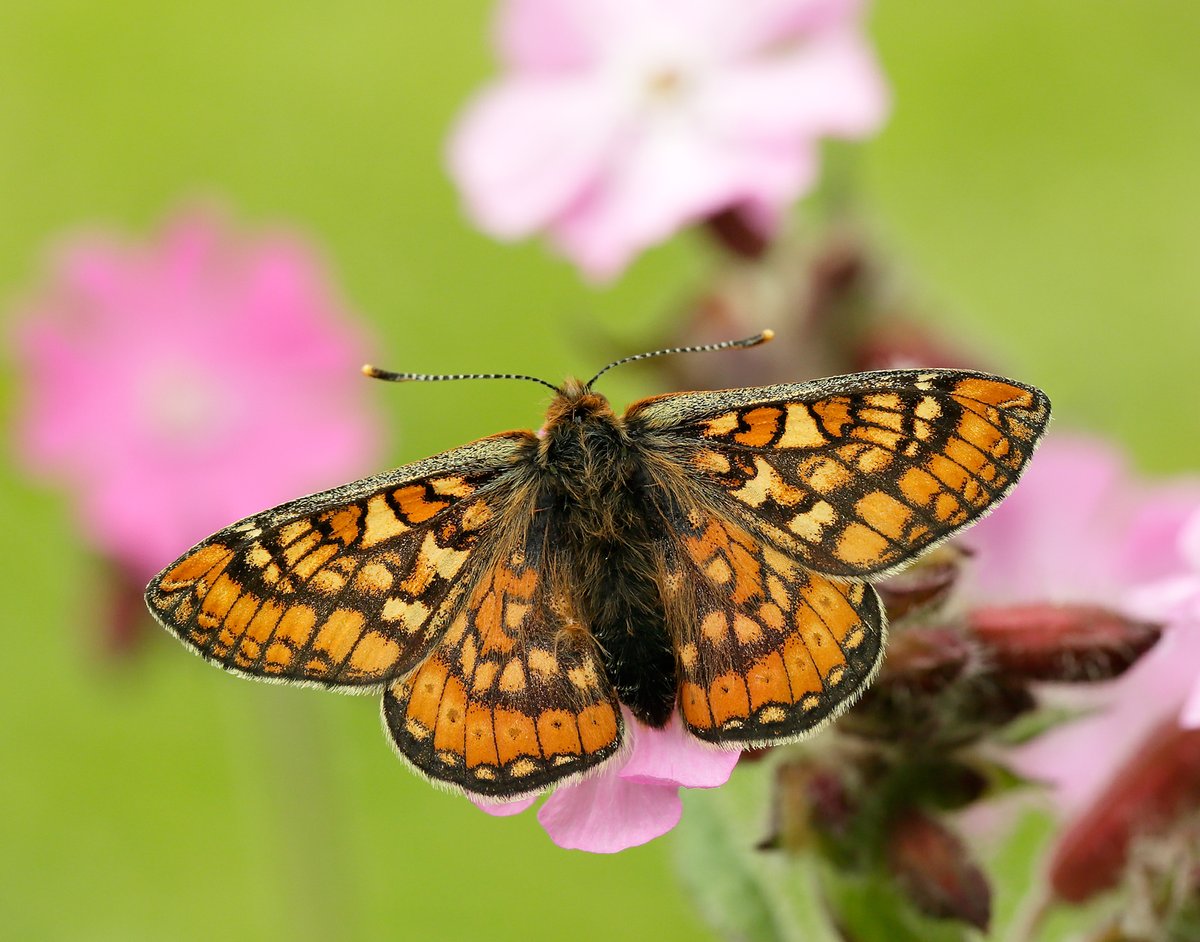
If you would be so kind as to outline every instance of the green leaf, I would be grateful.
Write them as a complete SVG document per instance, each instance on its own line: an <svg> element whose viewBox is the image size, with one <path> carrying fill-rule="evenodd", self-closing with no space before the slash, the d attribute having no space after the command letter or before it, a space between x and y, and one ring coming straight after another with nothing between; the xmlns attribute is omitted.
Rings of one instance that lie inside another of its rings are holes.
<svg viewBox="0 0 1200 942"><path fill-rule="evenodd" d="M1092 714L1095 710L1064 707L1050 707L1046 706L1018 717L996 733L995 737L1002 745L1015 746L1024 744L1062 725L1082 719Z"/></svg>

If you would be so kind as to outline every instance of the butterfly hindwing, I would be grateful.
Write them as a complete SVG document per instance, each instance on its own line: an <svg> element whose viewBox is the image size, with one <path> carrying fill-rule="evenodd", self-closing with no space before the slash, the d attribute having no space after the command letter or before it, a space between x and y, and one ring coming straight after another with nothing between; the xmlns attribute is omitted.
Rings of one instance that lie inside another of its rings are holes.
<svg viewBox="0 0 1200 942"><path fill-rule="evenodd" d="M982 516L1013 486L1049 420L1049 402L1039 390L985 374L947 370L914 370L857 374L804 384L661 396L632 405L626 420L675 448L688 467L698 492L707 494L753 533L792 553L806 569L844 578L862 578L888 572Z"/></svg>
<svg viewBox="0 0 1200 942"><path fill-rule="evenodd" d="M528 532L498 550L481 571L444 635L416 668L384 691L384 723L399 753L427 777L477 797L510 799L533 793L602 764L619 750L624 727L615 691L607 678L595 640L577 615L577 588L562 578L553 547L545 539L547 516L535 516L532 508L513 517L529 523Z"/></svg>
<svg viewBox="0 0 1200 942"><path fill-rule="evenodd" d="M675 645L679 679L679 707L687 730L700 739L724 746L754 746L801 738L837 715L857 697L879 668L886 631L885 618L875 591L865 583L837 581L807 570L788 555L711 508L694 507L670 529L679 536L667 546L662 570L669 631Z"/></svg>
<svg viewBox="0 0 1200 942"><path fill-rule="evenodd" d="M350 485L294 501L239 522L210 537L154 578L147 590L148 607L158 620L196 652L225 668L249 675L329 686L374 689L410 667L443 628L465 586L460 578L481 541L486 548L496 515L509 498L511 472L531 434L509 432Z"/></svg>

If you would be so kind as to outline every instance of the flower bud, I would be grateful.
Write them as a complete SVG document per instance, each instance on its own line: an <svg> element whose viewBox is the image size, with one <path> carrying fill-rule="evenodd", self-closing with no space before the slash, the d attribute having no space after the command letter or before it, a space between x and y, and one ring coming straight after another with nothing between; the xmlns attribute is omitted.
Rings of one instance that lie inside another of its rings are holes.
<svg viewBox="0 0 1200 942"><path fill-rule="evenodd" d="M962 841L937 819L910 808L894 821L887 839L886 852L887 864L899 887L920 911L932 917L958 919L986 932L990 918L990 888L982 871L970 858Z"/></svg>
<svg viewBox="0 0 1200 942"><path fill-rule="evenodd" d="M992 665L998 672L1028 680L1089 682L1110 679L1121 674L1157 642L1161 634L1161 626L1129 618L1109 609L1092 605L1058 605L1039 603L976 609L968 614L967 625L968 633L984 647Z"/></svg>
<svg viewBox="0 0 1200 942"><path fill-rule="evenodd" d="M1076 820L1060 841L1051 862L1050 879L1055 893L1066 901L1079 903L1116 884L1126 865L1130 845L1136 837L1168 829L1179 816L1200 809L1200 729L1181 729L1172 718L1158 728L1141 748L1120 770L1086 813Z"/></svg>
<svg viewBox="0 0 1200 942"><path fill-rule="evenodd" d="M857 811L857 805L843 771L808 760L794 760L780 764L776 770L770 834L757 846L763 850L774 849L797 850L822 837L837 841L845 836Z"/></svg>
<svg viewBox="0 0 1200 942"><path fill-rule="evenodd" d="M948 545L934 550L900 573L876 582L875 586L884 604L890 621L894 622L909 615L934 608L944 602L957 581L963 562L968 556L967 551L954 545Z"/></svg>
<svg viewBox="0 0 1200 942"><path fill-rule="evenodd" d="M958 678L969 661L971 648L960 633L950 628L931 628L919 627L894 634L889 641L886 660L876 683L877 688L893 687L930 695L937 693Z"/></svg>

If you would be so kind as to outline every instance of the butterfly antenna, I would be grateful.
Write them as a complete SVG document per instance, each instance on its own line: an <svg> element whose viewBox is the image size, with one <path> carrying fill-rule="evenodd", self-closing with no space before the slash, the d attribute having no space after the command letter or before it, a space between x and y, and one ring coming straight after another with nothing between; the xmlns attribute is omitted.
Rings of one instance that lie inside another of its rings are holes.
<svg viewBox="0 0 1200 942"><path fill-rule="evenodd" d="M606 366L588 381L585 387L590 388L603 374L616 367L628 363L661 356L683 353L711 352L734 348L746 349L754 347L770 341L774 338L774 331L767 329L751 337L737 340L701 345L676 347L649 352L622 358Z"/></svg>
<svg viewBox="0 0 1200 942"><path fill-rule="evenodd" d="M522 374L497 374L493 373L485 374L435 374L403 373L383 370L368 364L362 367L362 373L368 377L391 382L428 381L487 379L507 379L532 381L548 387L557 393L561 392L559 388L548 382L539 378Z"/></svg>

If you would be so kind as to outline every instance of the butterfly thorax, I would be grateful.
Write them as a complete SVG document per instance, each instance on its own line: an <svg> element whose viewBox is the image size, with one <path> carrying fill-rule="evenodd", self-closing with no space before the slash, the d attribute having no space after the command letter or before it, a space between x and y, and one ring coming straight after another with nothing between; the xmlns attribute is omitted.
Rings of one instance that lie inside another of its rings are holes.
<svg viewBox="0 0 1200 942"><path fill-rule="evenodd" d="M654 566L661 553L658 543L664 535L660 514L650 498L651 482L643 449L604 397L587 389L578 380L568 380L549 408L537 455L540 488L539 513L545 513L548 538L572 584L579 588L581 609L621 700L643 721L658 727L666 723L675 707L676 667Z"/></svg>

